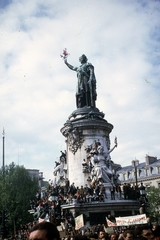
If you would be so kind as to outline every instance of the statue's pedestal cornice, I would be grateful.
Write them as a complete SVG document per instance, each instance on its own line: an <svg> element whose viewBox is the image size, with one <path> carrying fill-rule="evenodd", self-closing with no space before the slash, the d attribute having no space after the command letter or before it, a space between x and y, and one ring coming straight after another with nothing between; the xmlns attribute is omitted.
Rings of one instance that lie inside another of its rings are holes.
<svg viewBox="0 0 160 240"><path fill-rule="evenodd" d="M105 114L102 112L100 112L98 108L86 107L82 107L84 108L79 108L72 112L72 113L68 118L68 119L64 125L61 129L61 133L65 136L66 136L66 133L69 128L79 128L82 130L87 128L88 130L90 129L94 130L95 129L101 129L105 130L109 133L112 131L113 127L113 125L107 122L108 121L104 119Z"/></svg>

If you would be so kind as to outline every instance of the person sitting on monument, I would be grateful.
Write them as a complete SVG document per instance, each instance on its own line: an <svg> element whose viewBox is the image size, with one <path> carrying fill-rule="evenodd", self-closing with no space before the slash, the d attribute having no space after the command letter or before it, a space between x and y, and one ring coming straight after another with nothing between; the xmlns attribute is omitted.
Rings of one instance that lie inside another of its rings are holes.
<svg viewBox="0 0 160 240"><path fill-rule="evenodd" d="M99 196L99 200L100 202L104 202L104 195L100 190Z"/></svg>
<svg viewBox="0 0 160 240"><path fill-rule="evenodd" d="M100 191L107 200L107 195L105 191L105 188L103 184L101 184L100 187Z"/></svg>
<svg viewBox="0 0 160 240"><path fill-rule="evenodd" d="M84 158L82 164L83 168L83 172L89 172L89 165L85 159Z"/></svg>
<svg viewBox="0 0 160 240"><path fill-rule="evenodd" d="M92 199L92 197L90 193L87 193L86 196L86 201L87 203L91 203Z"/></svg>

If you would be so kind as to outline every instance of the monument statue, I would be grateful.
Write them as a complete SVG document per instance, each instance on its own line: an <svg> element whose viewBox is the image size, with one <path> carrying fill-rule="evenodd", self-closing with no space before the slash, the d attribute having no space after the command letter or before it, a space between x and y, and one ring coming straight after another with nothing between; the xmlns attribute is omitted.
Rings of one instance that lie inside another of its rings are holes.
<svg viewBox="0 0 160 240"><path fill-rule="evenodd" d="M114 169L112 166L112 162L110 157L110 153L117 147L117 139L115 142L115 146L112 148L110 148L110 142L109 135L113 128L113 125L107 122L104 118L104 113L99 111L99 110L96 106L97 95L96 88L96 79L94 71L94 66L88 62L86 55L82 54L79 58L80 66L76 67L71 65L68 61L68 53L65 48L61 56L66 66L77 73L77 80L76 101L77 109L72 112L68 118L61 131L66 140L68 155L67 155L69 160L67 164L68 169L67 173L67 177L78 185L83 185L87 182L96 186L103 183L105 185L106 191L110 191L108 187L114 182ZM75 169L78 172L75 175Z"/></svg>
<svg viewBox="0 0 160 240"><path fill-rule="evenodd" d="M108 150L104 153L104 149L103 146L99 146L97 150L98 150L98 155L94 155L92 158L94 159L92 159L96 177L96 181L99 183L107 183L111 182L112 171L108 168L106 160L107 160L107 158L112 151L113 151L116 146L116 144L112 149Z"/></svg>
<svg viewBox="0 0 160 240"><path fill-rule="evenodd" d="M88 59L87 58L84 54L81 56L80 56L79 60L81 64L79 67L75 67L71 65L67 62L68 53L67 53L66 49L65 49L62 56L66 65L72 70L77 72L77 79L78 79L76 95L76 102L77 108L90 107L96 107L95 102L97 98L96 87L96 80L94 72L94 66L90 63L87 62Z"/></svg>
<svg viewBox="0 0 160 240"><path fill-rule="evenodd" d="M107 162L109 161L110 154L117 146L117 139L115 139L115 144L113 148L109 149L107 148L104 152L104 148L98 139L98 141L95 140L92 145L91 145L86 148L85 149L88 154L88 156L87 157L89 162L91 162L92 168L90 174L91 180L91 184L95 185L98 184L107 183L111 183L111 178L113 174L110 168L107 166Z"/></svg>

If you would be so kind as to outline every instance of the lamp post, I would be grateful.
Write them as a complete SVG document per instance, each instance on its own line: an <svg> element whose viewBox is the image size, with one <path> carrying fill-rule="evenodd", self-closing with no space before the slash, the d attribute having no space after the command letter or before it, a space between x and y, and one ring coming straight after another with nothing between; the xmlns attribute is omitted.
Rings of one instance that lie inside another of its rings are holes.
<svg viewBox="0 0 160 240"><path fill-rule="evenodd" d="M137 176L137 169L136 162L137 161L133 160L135 172L135 176L136 188L136 190L138 185Z"/></svg>
<svg viewBox="0 0 160 240"><path fill-rule="evenodd" d="M5 166L5 159L4 155L5 156L4 146L5 136L5 132L3 127L2 140L3 138L3 144L2 159L2 168L3 184L5 180L5 168L4 170ZM6 232L5 221L5 212L4 207L3 205L2 216L2 223L1 230L2 238L3 240L6 236Z"/></svg>

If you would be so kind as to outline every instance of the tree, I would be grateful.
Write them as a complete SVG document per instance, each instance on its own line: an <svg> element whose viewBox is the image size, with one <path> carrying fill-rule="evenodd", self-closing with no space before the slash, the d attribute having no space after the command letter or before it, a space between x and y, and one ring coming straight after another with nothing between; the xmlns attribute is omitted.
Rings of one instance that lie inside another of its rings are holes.
<svg viewBox="0 0 160 240"><path fill-rule="evenodd" d="M8 166L6 166L0 170L0 190L1 194L0 203L0 209L1 213L5 209L6 227L11 233L21 225L19 224L25 224L32 220L32 216L28 213L29 207L30 209L29 200L34 198L35 194L38 190L38 179L36 178L31 177L27 170L22 166L17 166L13 163L12 163Z"/></svg>
<svg viewBox="0 0 160 240"><path fill-rule="evenodd" d="M160 191L159 189L154 187L154 186L148 188L146 194L147 192L147 195L148 201L150 205L148 209L148 213L152 221L156 221L157 223L160 222Z"/></svg>

